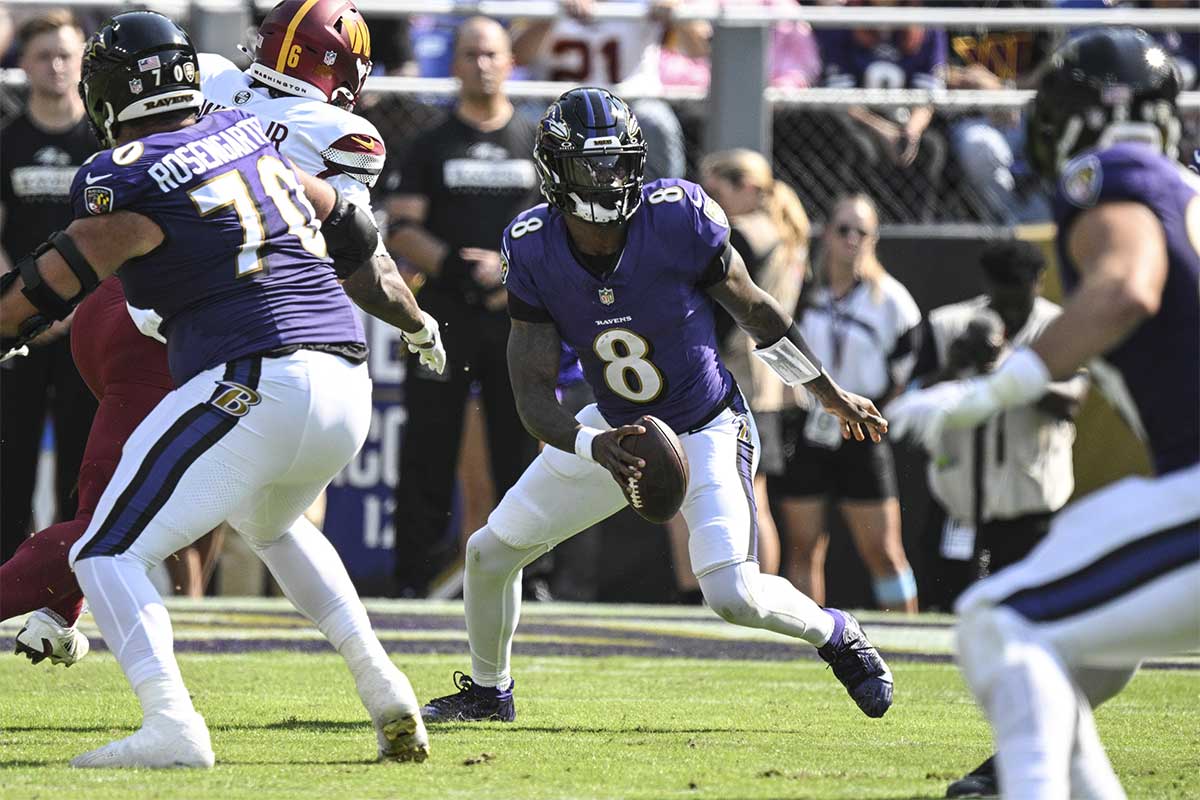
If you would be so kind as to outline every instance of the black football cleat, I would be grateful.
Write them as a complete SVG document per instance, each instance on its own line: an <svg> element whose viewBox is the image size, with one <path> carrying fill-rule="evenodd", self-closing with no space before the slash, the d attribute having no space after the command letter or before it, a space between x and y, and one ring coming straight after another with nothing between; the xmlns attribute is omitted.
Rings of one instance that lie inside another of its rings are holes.
<svg viewBox="0 0 1200 800"><path fill-rule="evenodd" d="M993 755L986 760L970 773L949 785L946 794L946 798L986 798L997 797L999 793L995 764Z"/></svg>
<svg viewBox="0 0 1200 800"><path fill-rule="evenodd" d="M893 676L875 647L869 642L856 619L850 614L834 609L825 609L836 618L840 616L842 624L837 626L831 641L817 650L820 657L828 663L836 676L859 707L868 716L874 718L882 717L893 703Z"/></svg>
<svg viewBox="0 0 1200 800"><path fill-rule="evenodd" d="M505 690L477 685L466 673L459 671L454 673L454 683L460 690L455 694L434 699L424 706L421 713L425 723L481 721L492 721L511 722L515 720L515 709L513 697L514 682Z"/></svg>

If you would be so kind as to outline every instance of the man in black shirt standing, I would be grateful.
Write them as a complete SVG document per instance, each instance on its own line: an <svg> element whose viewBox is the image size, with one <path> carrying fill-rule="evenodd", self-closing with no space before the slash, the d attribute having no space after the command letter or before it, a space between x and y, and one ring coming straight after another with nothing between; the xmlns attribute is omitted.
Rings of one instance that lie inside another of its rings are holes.
<svg viewBox="0 0 1200 800"><path fill-rule="evenodd" d="M83 51L83 34L68 11L57 10L30 19L19 29L20 65L27 75L30 91L28 107L0 133L0 272L4 272L56 230L65 228L72 218L68 192L77 169L98 147L85 120L84 108L77 91ZM0 563L8 559L31 531L32 499L44 421L48 408L55 423L57 520L73 518L76 504L74 491L82 455L96 407L95 400L75 369L67 333L69 320L57 324L30 347L29 357L9 359L0 368L0 470L4 477L0 495Z"/></svg>
<svg viewBox="0 0 1200 800"><path fill-rule="evenodd" d="M498 497L505 493L536 455L538 443L524 430L515 407L505 358L509 327L498 247L503 230L516 213L536 203L537 179L532 157L534 126L515 114L502 86L514 66L508 34L495 20L476 16L463 22L456 32L453 73L462 82L458 101L447 121L417 137L401 170L398 193L389 199L389 248L425 275L421 304L440 320L449 363L444 374L438 376L409 359L405 392L408 415L402 447L395 527L399 585L403 595L424 596L430 581L456 553L457 542L446 541L466 401L474 381L481 389L486 422L492 477Z"/></svg>

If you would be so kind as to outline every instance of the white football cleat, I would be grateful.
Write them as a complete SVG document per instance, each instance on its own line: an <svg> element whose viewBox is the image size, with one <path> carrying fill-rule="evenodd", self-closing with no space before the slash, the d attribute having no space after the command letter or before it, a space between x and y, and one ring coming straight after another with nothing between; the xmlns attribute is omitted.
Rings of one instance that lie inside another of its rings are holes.
<svg viewBox="0 0 1200 800"><path fill-rule="evenodd" d="M370 715L377 734L378 760L412 761L423 762L429 757L428 735L420 713L420 706L408 678L388 661L390 669L385 674L370 668L355 679L360 698Z"/></svg>
<svg viewBox="0 0 1200 800"><path fill-rule="evenodd" d="M76 757L69 763L74 768L212 768L215 760L207 727L202 717L196 713L187 718L180 719L157 715L145 721L140 729L131 735Z"/></svg>
<svg viewBox="0 0 1200 800"><path fill-rule="evenodd" d="M63 619L47 608L30 614L15 640L15 654L27 656L35 665L49 657L52 664L61 664L68 667L79 661L89 652L90 646L87 637L74 627L66 625Z"/></svg>

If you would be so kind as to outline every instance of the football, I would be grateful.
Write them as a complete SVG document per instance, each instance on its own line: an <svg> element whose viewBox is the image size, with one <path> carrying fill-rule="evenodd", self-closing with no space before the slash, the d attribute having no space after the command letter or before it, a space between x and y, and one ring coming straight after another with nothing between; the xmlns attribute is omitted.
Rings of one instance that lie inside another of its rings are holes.
<svg viewBox="0 0 1200 800"><path fill-rule="evenodd" d="M647 430L645 434L623 438L621 447L645 461L641 479L630 479L622 487L630 504L639 515L654 523L665 523L677 513L686 495L689 471L687 457L677 436L669 426L654 416L646 415L634 422Z"/></svg>

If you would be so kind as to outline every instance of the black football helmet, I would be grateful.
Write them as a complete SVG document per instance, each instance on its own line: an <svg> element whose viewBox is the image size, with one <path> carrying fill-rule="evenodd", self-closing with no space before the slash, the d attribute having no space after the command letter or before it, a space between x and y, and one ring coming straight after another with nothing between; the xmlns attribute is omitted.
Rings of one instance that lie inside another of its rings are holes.
<svg viewBox="0 0 1200 800"><path fill-rule="evenodd" d="M640 204L646 154L646 143L635 116L625 102L605 89L586 87L569 90L551 104L540 121L534 151L535 163L541 179L541 191L549 203L564 212L591 223L620 224L628 220Z"/></svg>
<svg viewBox="0 0 1200 800"><path fill-rule="evenodd" d="M132 11L113 16L86 43L79 88L94 134L105 147L113 147L120 123L168 112L200 108L203 102L196 51L185 31L168 17L152 11Z"/></svg>
<svg viewBox="0 0 1200 800"><path fill-rule="evenodd" d="M1139 28L1107 27L1088 30L1070 39L1052 55L1047 72L1042 76L1027 124L1027 152L1032 166L1046 180L1055 181L1062 166L1078 152L1123 141L1141 141L1176 159L1181 129L1176 104L1181 82L1173 58L1160 44Z"/></svg>

